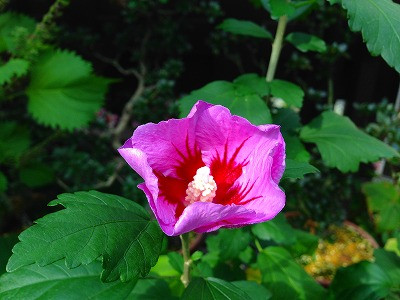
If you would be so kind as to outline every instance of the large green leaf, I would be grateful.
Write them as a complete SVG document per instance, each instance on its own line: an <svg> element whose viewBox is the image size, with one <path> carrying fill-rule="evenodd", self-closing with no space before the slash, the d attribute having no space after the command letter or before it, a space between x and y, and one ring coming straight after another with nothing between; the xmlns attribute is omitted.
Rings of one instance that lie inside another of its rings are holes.
<svg viewBox="0 0 400 300"><path fill-rule="evenodd" d="M331 285L331 290L336 299L352 299L356 300L373 299L397 299L400 286L400 258L396 256L396 254L381 249L375 250L376 261L373 263L364 261L346 268L339 268Z"/></svg>
<svg viewBox="0 0 400 300"><path fill-rule="evenodd" d="M282 178L284 179L289 178L296 179L303 178L305 174L315 173L319 172L318 169L306 162L302 161L298 161L290 159L286 159L286 167Z"/></svg>
<svg viewBox="0 0 400 300"><path fill-rule="evenodd" d="M395 150L379 140L368 135L357 128L349 118L328 111L323 113L301 129L300 136L303 141L317 144L319 150L325 163L331 167L337 167L341 172L357 171L360 162L373 162L383 158L391 158L399 155Z"/></svg>
<svg viewBox="0 0 400 300"><path fill-rule="evenodd" d="M275 79L268 83L270 89L271 95L277 98L280 98L284 100L288 106L292 106L294 107L301 108L304 96L303 90L298 86L288 81L280 80Z"/></svg>
<svg viewBox="0 0 400 300"><path fill-rule="evenodd" d="M17 235L11 234L13 235L0 236L0 275L5 272L6 272L6 264L12 253L11 250L18 240Z"/></svg>
<svg viewBox="0 0 400 300"><path fill-rule="evenodd" d="M10 83L13 78L22 76L26 74L28 70L29 62L25 60L16 58L8 60L4 65L0 66L0 85L2 85L6 83Z"/></svg>
<svg viewBox="0 0 400 300"><path fill-rule="evenodd" d="M232 18L228 18L230 19L226 19L217 27L225 31L235 34L255 37L260 38L272 39L272 37L271 33L262 27L250 21L240 20Z"/></svg>
<svg viewBox="0 0 400 300"><path fill-rule="evenodd" d="M86 125L94 118L97 111L101 106L103 102L107 87L111 80L93 75L91 64L73 53L59 50L52 52L48 52L39 57L35 64L32 67L30 83L26 91L29 99L28 106L28 110L37 121L42 124L69 130L82 127Z"/></svg>
<svg viewBox="0 0 400 300"><path fill-rule="evenodd" d="M230 283L232 284L240 289L246 293L247 293L251 300L267 300L271 298L272 294L263 286L253 281L235 281Z"/></svg>
<svg viewBox="0 0 400 300"><path fill-rule="evenodd" d="M288 35L287 34L286 40L296 47L298 49L303 52L313 51L318 52L325 52L327 49L326 43L321 39L313 35L308 34L299 32L293 32Z"/></svg>
<svg viewBox="0 0 400 300"><path fill-rule="evenodd" d="M257 260L257 266L261 271L263 284L272 292L274 299L291 299L310 300L314 299L318 300L326 298L326 292L313 278L308 275L300 265L296 263L290 255L285 249L278 247L268 247L259 254Z"/></svg>
<svg viewBox="0 0 400 300"><path fill-rule="evenodd" d="M231 113L237 115L244 117L254 124L258 125L271 123L271 117L269 109L259 94L257 90L252 89L252 86L244 85L240 83L233 83L225 81L214 81L201 88L190 93L179 101L181 116L184 117L188 114L193 105L199 100L203 100L216 105L222 105L230 109Z"/></svg>
<svg viewBox="0 0 400 300"><path fill-rule="evenodd" d="M18 30L21 29L25 31L24 33L28 34L32 33L35 27L36 22L31 18L24 15L19 14L11 12L7 12L0 15L0 52L5 51L14 52L15 48L17 47L17 43L16 36Z"/></svg>
<svg viewBox="0 0 400 300"><path fill-rule="evenodd" d="M107 281L113 281L119 278L123 281L135 279L140 275L145 276L156 263L161 249L163 235L156 221L152 221L146 210L139 205L124 198L94 191L59 195L57 200L50 202L50 207L59 204L63 205L66 209L50 214L36 221L36 224L26 230L19 236L20 242L13 249L13 254L7 266L7 271L13 271L23 266L35 263L44 266L65 257L66 267L73 268L83 264L89 264L100 256L103 256L103 265L102 280Z"/></svg>
<svg viewBox="0 0 400 300"><path fill-rule="evenodd" d="M220 229L217 235L213 235L208 237L206 241L208 251L211 252L217 253L221 261L223 261L237 257L241 251L242 251L247 247L251 240L251 235L247 232L240 228L236 229Z"/></svg>
<svg viewBox="0 0 400 300"><path fill-rule="evenodd" d="M118 281L111 283L102 283L99 277L101 270L101 263L96 261L86 266L82 266L72 269L68 269L63 262L58 262L42 267L35 265L25 266L12 273L7 273L0 277L0 299L6 300L19 299L29 300L38 299L100 299L110 300L115 299L160 299L155 297L164 294L165 299L170 299L168 286L165 287L166 283L160 280L146 279L132 281L125 283Z"/></svg>
<svg viewBox="0 0 400 300"><path fill-rule="evenodd" d="M367 197L367 201L369 210L375 213L374 220L376 222L377 226L380 231L385 231L399 229L400 227L400 188L396 186L389 182L377 182L373 183L368 183L363 185L363 190Z"/></svg>
<svg viewBox="0 0 400 300"><path fill-rule="evenodd" d="M20 125L15 122L2 122L0 125L0 163L9 162L13 162L18 161L19 157L27 150L30 144L30 140L29 133L28 129L24 126Z"/></svg>
<svg viewBox="0 0 400 300"><path fill-rule="evenodd" d="M268 0L271 16L274 20L280 17L285 15L290 16L295 13L296 10L295 7L291 1L285 0Z"/></svg>
<svg viewBox="0 0 400 300"><path fill-rule="evenodd" d="M294 244L296 240L296 236L294 234L294 229L290 226L285 217L281 212L273 219L269 221L253 225L251 229L255 236L260 239L268 241L271 240L278 244L287 245Z"/></svg>
<svg viewBox="0 0 400 300"><path fill-rule="evenodd" d="M400 72L400 17L400 5L390 0L342 0L342 5L347 11L349 19L349 26L354 31L361 31L363 38L366 43L369 50L373 55L381 55L388 64Z"/></svg>
<svg viewBox="0 0 400 300"><path fill-rule="evenodd" d="M189 285L186 289L182 297L182 300L194 300L192 299L201 300L252 300L244 291L233 284L216 278L196 278L191 281Z"/></svg>
<svg viewBox="0 0 400 300"><path fill-rule="evenodd" d="M234 79L233 83L244 86L250 89L261 97L269 95L269 88L267 83L265 77L262 77L257 74L253 73L246 73Z"/></svg>

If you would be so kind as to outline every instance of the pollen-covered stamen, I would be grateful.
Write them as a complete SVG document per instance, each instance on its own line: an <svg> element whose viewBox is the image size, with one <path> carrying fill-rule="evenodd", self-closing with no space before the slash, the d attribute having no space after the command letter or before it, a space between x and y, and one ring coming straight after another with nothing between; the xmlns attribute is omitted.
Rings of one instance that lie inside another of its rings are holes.
<svg viewBox="0 0 400 300"><path fill-rule="evenodd" d="M196 175L193 177L193 181L189 183L186 191L185 204L188 205L198 201L203 202L212 202L212 201L216 194L217 186L213 176L210 175L210 168L206 166L200 168L196 171Z"/></svg>

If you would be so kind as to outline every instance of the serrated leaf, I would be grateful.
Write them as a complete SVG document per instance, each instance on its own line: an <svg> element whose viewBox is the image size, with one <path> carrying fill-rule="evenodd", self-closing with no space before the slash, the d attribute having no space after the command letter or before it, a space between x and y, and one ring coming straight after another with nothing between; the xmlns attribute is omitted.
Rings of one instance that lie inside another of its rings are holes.
<svg viewBox="0 0 400 300"><path fill-rule="evenodd" d="M231 33L239 35L243 35L248 36L260 38L272 39L272 37L271 33L262 27L250 21L240 20L232 18L228 18L230 19L225 19L218 27L218 28Z"/></svg>
<svg viewBox="0 0 400 300"><path fill-rule="evenodd" d="M7 12L0 15L0 52L5 51L14 52L17 45L16 42L15 35L18 28L23 28L26 32L24 33L28 34L33 32L36 24L35 20L27 16L19 14L12 12Z"/></svg>
<svg viewBox="0 0 400 300"><path fill-rule="evenodd" d="M0 193L1 193L7 190L8 182L7 178L4 174L4 173L0 171Z"/></svg>
<svg viewBox="0 0 400 300"><path fill-rule="evenodd" d="M156 263L161 250L163 234L156 221L152 221L146 210L138 204L121 197L94 191L59 195L57 200L50 202L50 206L61 204L65 209L48 215L36 221L36 224L24 231L19 237L20 241L13 249L13 253L7 266L7 271L13 271L23 266L35 263L44 266L64 258L67 267L74 268L82 264L88 264L102 256L103 264L102 281L112 281L120 278L123 282L135 279L139 276L146 276L150 270Z"/></svg>
<svg viewBox="0 0 400 300"><path fill-rule="evenodd" d="M21 181L29 187L34 188L44 186L54 181L54 173L53 169L46 165L41 163L35 163L24 167L19 170L19 176Z"/></svg>
<svg viewBox="0 0 400 300"><path fill-rule="evenodd" d="M342 6L347 10L350 28L354 31L361 31L363 38L367 45L368 50L370 51L372 55L381 55L388 64L399 72L400 72L400 20L400 5L390 0L342 0Z"/></svg>
<svg viewBox="0 0 400 300"><path fill-rule="evenodd" d="M251 300L267 300L271 298L272 294L263 286L252 281L235 281L230 283L237 287L241 290L248 294Z"/></svg>
<svg viewBox="0 0 400 300"><path fill-rule="evenodd" d="M182 117L185 117L193 106L198 100L203 100L216 105L222 105L230 109L231 113L237 115L244 117L254 124L258 125L271 123L271 116L268 107L257 92L251 89L251 87L237 83L233 83L225 81L214 81L197 90L193 91L188 95L184 97L179 101L179 105Z"/></svg>
<svg viewBox="0 0 400 300"><path fill-rule="evenodd" d="M247 247L251 240L251 235L247 232L240 228L236 229L220 229L217 235L213 235L208 237L206 241L208 251L218 253L218 256L221 261L230 260L228 259L236 258L242 250L243 250Z"/></svg>
<svg viewBox="0 0 400 300"><path fill-rule="evenodd" d="M293 160L291 159L286 159L286 166L282 179L290 178L295 179L303 178L305 174L315 173L319 173L318 169L311 165L306 162Z"/></svg>
<svg viewBox="0 0 400 300"><path fill-rule="evenodd" d="M214 278L208 277L210 278L196 278L191 281L189 285L185 290L182 296L182 300L190 300L194 299L199 300L251 300L251 298L243 291L231 283L224 281L220 279Z"/></svg>
<svg viewBox="0 0 400 300"><path fill-rule="evenodd" d="M258 238L262 240L269 241L273 241L278 244L287 245L294 244L296 241L296 237L294 234L294 229L290 226L285 217L281 212L273 219L269 221L257 224L252 226L251 229L254 235Z"/></svg>
<svg viewBox="0 0 400 300"><path fill-rule="evenodd" d="M6 272L6 264L12 253L11 250L13 247L18 241L17 235L13 234L10 235L0 236L0 275Z"/></svg>
<svg viewBox="0 0 400 300"><path fill-rule="evenodd" d="M16 77L20 77L26 74L28 70L29 64L29 62L25 60L16 58L13 58L6 62L4 65L0 66L0 85L2 85L6 83L10 83L12 79Z"/></svg>
<svg viewBox="0 0 400 300"><path fill-rule="evenodd" d="M303 102L304 94L303 90L298 86L288 81L280 80L275 79L268 83L272 97L280 98L284 100L288 106L292 106L294 107L301 108Z"/></svg>
<svg viewBox="0 0 400 300"><path fill-rule="evenodd" d="M16 162L20 157L28 148L30 144L30 138L28 129L24 126L20 125L15 122L2 122L0 125L0 163L9 162Z"/></svg>
<svg viewBox="0 0 400 300"><path fill-rule="evenodd" d="M376 224L379 231L387 231L394 230L400 228L400 188L396 186L389 182L376 182L374 183L368 183L363 185L363 191L367 197L367 202L369 210L376 213L374 220Z"/></svg>
<svg viewBox="0 0 400 300"><path fill-rule="evenodd" d="M101 263L96 261L86 266L82 266L72 269L68 269L63 262L58 262L42 267L35 265L25 266L12 273L7 273L0 277L0 299L6 300L19 299L29 300L38 299L104 299L108 300L115 299L123 299L129 296L135 289L136 281L132 281L127 283L118 282L108 283L102 283L99 277L101 272ZM132 299L140 299L138 298L129 298Z"/></svg>
<svg viewBox="0 0 400 300"><path fill-rule="evenodd" d="M300 137L303 141L317 144L318 149L326 165L330 167L337 167L341 172L357 171L361 161L365 163L377 161L381 158L392 158L400 155L395 150L379 140L359 130L349 118L328 111L323 113L312 121L307 125L303 127L300 133Z"/></svg>
<svg viewBox="0 0 400 300"><path fill-rule="evenodd" d="M91 64L75 54L71 52L63 51L58 50L54 52L48 52L39 57L35 64L32 67L30 83L26 91L29 99L28 104L28 110L37 121L42 124L69 130L86 126L95 116L96 113L103 103L107 87L111 80L93 75Z"/></svg>
<svg viewBox="0 0 400 300"><path fill-rule="evenodd" d="M364 261L346 268L339 268L331 285L332 294L338 299L353 299L358 300L371 299L396 299L395 292L400 287L400 258L393 253L391 253L380 249L375 250L376 262L374 263ZM393 289L393 298L389 296Z"/></svg>
<svg viewBox="0 0 400 300"><path fill-rule="evenodd" d="M296 48L302 52L314 51L317 52L325 52L327 49L326 43L321 39L313 35L308 34L299 32L293 32L288 35L287 34L286 40L296 47Z"/></svg>
<svg viewBox="0 0 400 300"><path fill-rule="evenodd" d="M317 300L322 299L327 295L326 291L311 277L307 274L301 266L295 262L288 252L284 249L279 247L268 247L259 254L257 260L257 267L261 270L263 283L272 294L274 298L283 300L288 299L310 300L315 299Z"/></svg>

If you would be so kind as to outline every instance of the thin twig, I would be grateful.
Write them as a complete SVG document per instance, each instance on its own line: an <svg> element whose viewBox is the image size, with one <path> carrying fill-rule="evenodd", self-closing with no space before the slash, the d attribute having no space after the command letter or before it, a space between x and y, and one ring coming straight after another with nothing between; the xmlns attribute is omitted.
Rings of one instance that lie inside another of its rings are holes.
<svg viewBox="0 0 400 300"><path fill-rule="evenodd" d="M107 180L100 182L93 186L94 189L100 189L104 188L109 187L114 183L118 176L119 172L122 168L124 165L122 161L119 161L113 173Z"/></svg>

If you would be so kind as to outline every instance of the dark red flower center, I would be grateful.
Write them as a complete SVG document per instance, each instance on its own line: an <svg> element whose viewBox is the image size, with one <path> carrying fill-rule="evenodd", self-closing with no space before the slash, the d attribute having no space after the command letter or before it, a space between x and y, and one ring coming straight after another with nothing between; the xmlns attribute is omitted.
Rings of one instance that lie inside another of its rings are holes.
<svg viewBox="0 0 400 300"><path fill-rule="evenodd" d="M247 140L246 139L237 147L229 159L228 156L228 142L225 145L223 154L217 153L211 162L209 168L217 186L216 194L212 201L214 203L225 205L235 204L242 205L248 202L261 197L261 196L251 198L243 201L245 197L249 194L255 183L250 184L248 181L244 186L235 181L242 175L242 168L249 164L246 160L240 163L236 162L238 154ZM175 171L176 177L165 176L159 172L155 172L158 180L160 195L166 199L169 203L177 205L175 216L179 218L188 203L185 201L186 191L190 182L192 182L197 170L206 165L203 161L200 149L195 145L193 152L190 150L188 137L186 139L186 150L175 148L181 159L175 167ZM182 153L185 151L186 155Z"/></svg>

